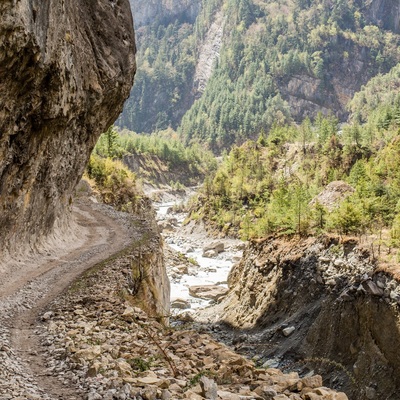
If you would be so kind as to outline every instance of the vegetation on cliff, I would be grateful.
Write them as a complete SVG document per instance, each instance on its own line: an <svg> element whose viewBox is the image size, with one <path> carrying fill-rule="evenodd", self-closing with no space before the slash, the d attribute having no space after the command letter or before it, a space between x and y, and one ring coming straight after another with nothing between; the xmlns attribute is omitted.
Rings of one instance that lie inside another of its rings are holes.
<svg viewBox="0 0 400 400"><path fill-rule="evenodd" d="M138 185L135 174L130 171L121 161L108 158L99 157L98 155L92 154L88 163L86 171L87 177L92 180L93 186L100 196L104 203L114 206L116 209L129 212L136 212L143 194L141 187Z"/></svg>
<svg viewBox="0 0 400 400"><path fill-rule="evenodd" d="M199 184L207 174L216 169L216 162L212 153L202 148L197 144L186 146L178 139L176 132L170 129L150 135L141 135L125 130L118 132L114 127L110 127L99 139L95 147L90 166L96 160L102 159L102 165L106 166L106 159L120 159L125 163L125 167L139 173L142 179L152 181L157 184L164 183L175 185L179 183L188 184ZM133 157L133 161L129 157Z"/></svg>

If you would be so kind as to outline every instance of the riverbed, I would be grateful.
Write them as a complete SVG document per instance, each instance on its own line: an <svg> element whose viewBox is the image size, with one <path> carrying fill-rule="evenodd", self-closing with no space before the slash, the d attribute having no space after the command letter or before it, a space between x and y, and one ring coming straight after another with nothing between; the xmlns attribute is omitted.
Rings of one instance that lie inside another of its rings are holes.
<svg viewBox="0 0 400 400"><path fill-rule="evenodd" d="M189 288L195 286L215 285L227 288L228 275L234 263L239 261L242 255L244 241L233 239L215 239L210 237L200 228L191 233L182 226L187 214L174 212L174 206L183 202L186 198L178 198L174 201L154 203L157 214L157 219L163 228L162 234L166 245L171 247L174 251L184 255L189 262L189 268L178 268L167 259L167 271L171 284L171 297L172 313L177 314L182 312L193 311L206 307L216 300L196 297L190 295ZM210 257L204 257L204 248L213 243L218 243L220 247L223 246L223 251ZM177 303L180 308L174 308ZM182 261L186 260L182 256Z"/></svg>

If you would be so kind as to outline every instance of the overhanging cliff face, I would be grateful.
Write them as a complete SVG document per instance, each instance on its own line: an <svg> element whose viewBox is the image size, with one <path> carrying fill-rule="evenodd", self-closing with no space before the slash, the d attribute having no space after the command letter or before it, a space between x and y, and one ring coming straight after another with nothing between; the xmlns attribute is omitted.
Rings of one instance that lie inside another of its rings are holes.
<svg viewBox="0 0 400 400"><path fill-rule="evenodd" d="M24 244L34 245L39 238L51 232L55 221L64 215L72 192L83 171L91 151L98 137L117 117L130 90L136 68L133 24L128 0L108 1L95 0L91 1L79 0L48 2L37 0L3 0L0 5L0 254L5 250L13 252Z"/></svg>

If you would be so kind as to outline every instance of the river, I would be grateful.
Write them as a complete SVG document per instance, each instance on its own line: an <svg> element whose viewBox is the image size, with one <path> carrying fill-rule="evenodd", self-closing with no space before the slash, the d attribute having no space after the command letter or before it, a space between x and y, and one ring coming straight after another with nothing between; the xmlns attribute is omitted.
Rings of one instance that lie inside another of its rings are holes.
<svg viewBox="0 0 400 400"><path fill-rule="evenodd" d="M214 239L208 236L205 232L198 229L191 233L182 227L186 214L173 212L174 205L183 202L184 198L178 198L174 201L160 202L154 204L157 214L157 219L162 226L168 226L168 229L164 229L162 234L165 240L166 245L170 246L175 251L185 255L190 260L195 261L197 265L191 264L186 272L180 273L176 265L172 265L167 258L167 272L169 276L171 284L171 302L173 315L185 311L194 311L209 305L214 300L190 296L188 287L210 285L214 285L227 288L227 278L230 270L235 262L239 261L242 255L243 242L235 239ZM223 245L224 251L212 257L203 257L204 247L210 244L216 242ZM186 303L190 308L180 308ZM177 302L178 299L179 308L173 307Z"/></svg>

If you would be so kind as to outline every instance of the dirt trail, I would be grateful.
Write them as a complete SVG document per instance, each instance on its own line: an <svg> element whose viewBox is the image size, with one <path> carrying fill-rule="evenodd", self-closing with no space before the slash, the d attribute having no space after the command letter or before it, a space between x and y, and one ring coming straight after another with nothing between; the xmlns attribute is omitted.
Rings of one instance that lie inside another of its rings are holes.
<svg viewBox="0 0 400 400"><path fill-rule="evenodd" d="M66 386L48 371L36 331L36 321L49 303L63 291L83 272L97 263L120 251L130 243L130 236L127 221L122 218L120 214L103 205L81 202L74 207L73 212L78 229L79 235L75 237L65 238L59 241L57 256L44 251L30 263L20 261L18 265L8 269L3 267L0 276L0 400L17 398L24 399L78 399L83 398L76 390Z"/></svg>

